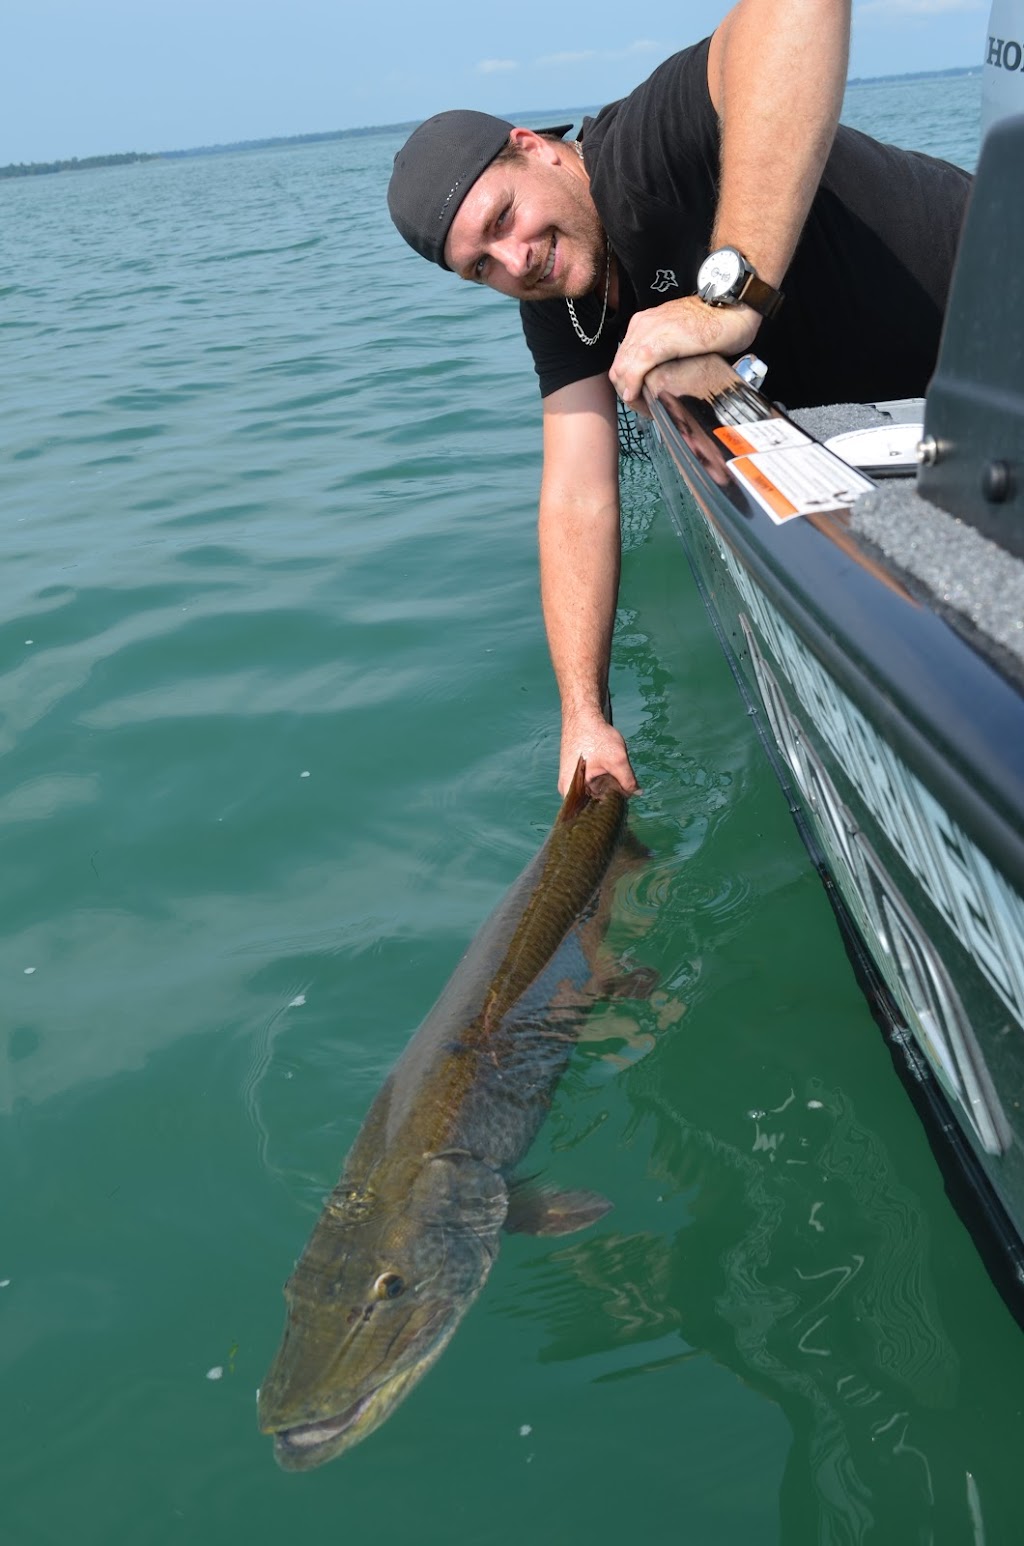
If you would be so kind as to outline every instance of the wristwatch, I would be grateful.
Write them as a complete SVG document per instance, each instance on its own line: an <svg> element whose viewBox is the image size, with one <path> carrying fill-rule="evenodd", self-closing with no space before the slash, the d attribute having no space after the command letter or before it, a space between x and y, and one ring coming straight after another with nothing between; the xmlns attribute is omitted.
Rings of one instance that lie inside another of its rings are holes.
<svg viewBox="0 0 1024 1546"><path fill-rule="evenodd" d="M712 251L699 268L697 279L697 294L709 306L722 306L749 305L767 319L773 317L782 306L783 294L760 278L754 269L736 248L725 246Z"/></svg>

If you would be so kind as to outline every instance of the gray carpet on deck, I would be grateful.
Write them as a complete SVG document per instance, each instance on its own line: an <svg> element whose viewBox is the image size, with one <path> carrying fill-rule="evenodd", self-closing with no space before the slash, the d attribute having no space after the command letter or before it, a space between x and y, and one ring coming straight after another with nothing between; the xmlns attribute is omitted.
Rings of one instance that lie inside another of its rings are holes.
<svg viewBox="0 0 1024 1546"><path fill-rule="evenodd" d="M1024 563L982 536L978 531L918 496L915 477L879 479L875 490L861 497L851 510L850 527L903 576L912 592L923 598L1006 673L1024 682ZM852 404L797 410L788 415L814 438L822 441L839 432L885 424L893 417L871 405Z"/></svg>

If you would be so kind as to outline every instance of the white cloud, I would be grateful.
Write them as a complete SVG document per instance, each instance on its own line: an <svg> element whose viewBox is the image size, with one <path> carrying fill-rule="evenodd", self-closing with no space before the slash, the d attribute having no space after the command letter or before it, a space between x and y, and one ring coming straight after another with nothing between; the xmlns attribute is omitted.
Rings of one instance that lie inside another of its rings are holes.
<svg viewBox="0 0 1024 1546"><path fill-rule="evenodd" d="M563 52L540 57L534 62L539 66L543 67L582 63L599 57L597 50L584 50L576 52Z"/></svg>
<svg viewBox="0 0 1024 1546"><path fill-rule="evenodd" d="M476 69L479 73L488 74L513 71L519 67L517 60L491 58L478 61Z"/></svg>
<svg viewBox="0 0 1024 1546"><path fill-rule="evenodd" d="M977 12L988 7L988 0L868 0L855 8L857 16L877 16L898 21L910 17L923 17L961 13Z"/></svg>
<svg viewBox="0 0 1024 1546"><path fill-rule="evenodd" d="M572 52L563 52L539 57L534 63L539 67L562 66L590 62L595 60L605 62L622 60L639 54L660 53L666 51L666 45L650 39L637 39L621 48L600 50L591 49Z"/></svg>

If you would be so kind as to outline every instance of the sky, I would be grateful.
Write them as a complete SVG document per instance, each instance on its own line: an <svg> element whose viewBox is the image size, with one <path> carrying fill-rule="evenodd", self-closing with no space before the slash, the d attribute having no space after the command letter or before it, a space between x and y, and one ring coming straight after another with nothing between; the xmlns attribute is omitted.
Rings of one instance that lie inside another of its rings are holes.
<svg viewBox="0 0 1024 1546"><path fill-rule="evenodd" d="M468 5L462 0L139 0L0 0L0 165L133 151L155 151L416 120L448 107L476 107L513 118L555 107L595 106L624 95L668 54L710 33L729 7L714 0L586 0L585 4ZM989 7L986 0L855 0L851 76L870 76L963 66L981 60Z"/></svg>

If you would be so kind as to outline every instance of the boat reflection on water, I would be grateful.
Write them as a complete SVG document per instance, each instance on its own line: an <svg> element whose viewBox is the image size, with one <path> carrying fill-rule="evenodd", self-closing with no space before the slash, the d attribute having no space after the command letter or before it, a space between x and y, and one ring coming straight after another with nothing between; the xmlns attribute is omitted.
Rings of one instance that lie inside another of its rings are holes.
<svg viewBox="0 0 1024 1546"><path fill-rule="evenodd" d="M1019 1432L1018 1397L1002 1378L990 1324L971 1323L955 1345L943 1322L936 1283L977 1269L969 1246L958 1263L944 1261L937 1275L929 1259L929 1217L919 1198L896 1174L883 1144L837 1087L791 1091L776 1111L750 1112L742 1142L703 1129L673 1103L671 1091L687 1087L656 1050L627 1074L636 1116L631 1138L652 1137L649 1173L663 1211L680 1222L664 1231L616 1232L613 1226L557 1249L544 1264L532 1264L540 1284L525 1304L549 1332L539 1362L567 1362L616 1354L615 1367L594 1381L679 1378L678 1428L650 1435L683 1468L693 1432L704 1427L708 1386L695 1365L709 1361L781 1411L792 1438L779 1484L780 1538L784 1543L881 1540L976 1542L989 1476L1007 1463L963 1419L977 1397L988 1434ZM690 1084L686 1107L699 1110L702 1094Z"/></svg>

